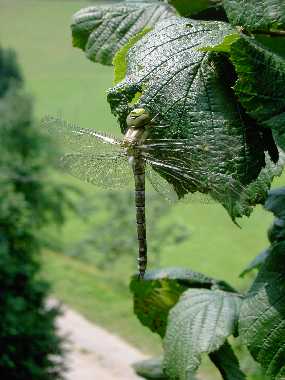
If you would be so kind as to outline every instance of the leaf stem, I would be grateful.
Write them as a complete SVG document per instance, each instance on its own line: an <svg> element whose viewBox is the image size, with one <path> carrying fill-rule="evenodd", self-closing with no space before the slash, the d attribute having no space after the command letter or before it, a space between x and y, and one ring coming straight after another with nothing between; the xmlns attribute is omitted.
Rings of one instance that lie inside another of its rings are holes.
<svg viewBox="0 0 285 380"><path fill-rule="evenodd" d="M266 31L260 30L253 30L255 31L251 31L251 33L256 34L267 34L274 37L275 36L285 36L285 30L270 30Z"/></svg>

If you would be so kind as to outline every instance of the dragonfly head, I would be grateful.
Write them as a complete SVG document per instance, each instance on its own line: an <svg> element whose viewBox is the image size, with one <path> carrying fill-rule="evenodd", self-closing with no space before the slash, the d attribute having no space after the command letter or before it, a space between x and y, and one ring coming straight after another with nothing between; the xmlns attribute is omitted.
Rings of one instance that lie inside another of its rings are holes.
<svg viewBox="0 0 285 380"><path fill-rule="evenodd" d="M149 112L147 111L143 108L137 108L133 110L132 110L127 117L126 121L127 125L129 128L140 129L144 128L150 123L151 119Z"/></svg>

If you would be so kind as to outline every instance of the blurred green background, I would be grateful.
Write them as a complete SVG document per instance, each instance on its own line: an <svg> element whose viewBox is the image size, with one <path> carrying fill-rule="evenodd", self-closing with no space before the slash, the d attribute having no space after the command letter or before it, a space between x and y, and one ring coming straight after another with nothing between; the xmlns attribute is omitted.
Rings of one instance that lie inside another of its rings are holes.
<svg viewBox="0 0 285 380"><path fill-rule="evenodd" d="M4 47L10 47L16 50L19 63L24 73L27 91L31 93L35 100L35 113L38 119L48 114L56 115L60 114L63 118L87 127L119 135L120 131L106 101L106 91L112 84L112 68L100 66L87 60L81 51L72 47L69 27L72 14L81 8L97 2L44 0L0 0L0 44ZM183 203L170 209L158 224L181 224L187 226L190 236L180 244L164 244L160 257L160 266L184 266L217 278L222 278L241 289L246 289L251 277L240 279L239 274L250 260L268 245L266 232L273 219L272 215L257 206L250 218L244 218L239 221L241 228L234 225L223 208L219 205L187 204ZM131 274L135 271L136 263L135 257L123 254L121 259L112 262L103 270L90 261L82 260L79 256L75 258L47 250L43 256L43 274L52 284L55 296L84 314L88 318L116 333L146 352L158 352L160 346L158 337L154 337L147 329L141 326L132 312L132 299L127 286ZM59 242L71 246L83 238L93 225L96 235L96 225L103 224L108 228L108 216L112 217L107 203L105 208L95 211L85 221L70 213L68 222L63 229L45 232ZM66 176L66 182L77 186L83 191L82 200L86 209L90 200L90 210L94 200L98 203L105 194L97 188ZM135 233L135 226L122 232L126 237ZM274 186L284 184L284 176L275 181ZM133 214L133 206L130 201L127 206ZM117 239L110 233L109 240ZM101 253L93 251L94 257ZM154 261L149 267L155 268Z"/></svg>

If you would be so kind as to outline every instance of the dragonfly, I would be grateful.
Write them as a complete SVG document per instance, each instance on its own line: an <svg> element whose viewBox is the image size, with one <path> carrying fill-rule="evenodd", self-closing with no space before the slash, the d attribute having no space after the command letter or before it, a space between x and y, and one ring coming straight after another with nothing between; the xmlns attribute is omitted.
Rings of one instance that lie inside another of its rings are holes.
<svg viewBox="0 0 285 380"><path fill-rule="evenodd" d="M146 271L147 263L147 247L145 201L145 178L147 177L154 189L169 201L177 201L180 197L179 192L175 186L178 182L180 193L193 193L198 190L202 193L209 193L214 199L239 197L241 193L241 185L230 176L209 170L207 164L213 150L210 144L197 139L192 140L190 145L188 139L159 138L154 131L166 127L158 125L145 108L135 108L128 115L126 119L126 131L122 139L104 133L100 133L93 129L82 128L57 117L47 116L42 121L43 127L57 140L66 151L60 159L60 166L63 170L80 179L105 188L124 187L134 179L137 236L138 244L138 278L143 279ZM202 196L201 201L208 202L210 198ZM227 189L220 186L221 180L227 185ZM234 145L231 143L231 152Z"/></svg>

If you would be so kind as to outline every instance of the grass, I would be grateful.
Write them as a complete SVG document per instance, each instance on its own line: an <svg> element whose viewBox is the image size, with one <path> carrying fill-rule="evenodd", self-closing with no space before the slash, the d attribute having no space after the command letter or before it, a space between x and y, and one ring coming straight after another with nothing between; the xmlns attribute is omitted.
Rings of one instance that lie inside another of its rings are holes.
<svg viewBox="0 0 285 380"><path fill-rule="evenodd" d="M105 91L112 83L112 68L90 63L80 50L72 48L69 26L72 13L91 3L84 1L0 0L0 39L2 46L16 49L25 78L27 91L31 92L35 99L35 113L38 118L46 114L61 113L64 118L77 122L84 127L93 127L99 130L106 130L119 135L119 130L106 102ZM185 243L176 247L166 247L162 255L162 266L179 266L188 267L212 276L225 279L241 289L246 287L249 280L241 280L238 275L247 263L268 244L266 233L273 216L257 206L251 217L240 221L241 229L234 225L220 205L205 206L197 204L188 205L182 204L176 206L170 213L169 220L183 222L190 228L191 236ZM87 265L79 261L46 251L44 255L44 275L53 285L55 295L71 306L83 313L86 317L119 334L145 351L158 351L158 340L142 327L132 314L130 294L127 289L127 281L134 268L134 260L130 259L123 260L108 271L101 272L93 266ZM71 215L63 230L57 232L65 242L71 243L81 238L88 227ZM100 197L100 193L93 186L80 184L77 180L68 179L69 183L78 184L88 195ZM284 183L284 177L275 182L280 184ZM94 218L105 218L95 214Z"/></svg>
<svg viewBox="0 0 285 380"><path fill-rule="evenodd" d="M110 125L116 131L115 120L111 115L105 98L105 92L112 84L112 68L93 64L85 58L81 51L72 47L71 35L69 27L72 15L83 7L95 3L90 1L24 0L0 0L0 42L3 47L10 47L16 49L20 66L23 69L27 90L33 94L36 102L35 112L38 117L48 114L62 114L65 119L79 122L83 127L92 126L104 130Z"/></svg>
<svg viewBox="0 0 285 380"><path fill-rule="evenodd" d="M101 272L93 266L88 265L68 257L51 252L47 252L43 255L44 271L44 275L53 285L53 289L56 295L60 297L64 302L73 306L90 320L95 321L109 330L126 339L135 346L143 347L144 351L158 353L160 350L160 339L149 332L139 322L133 315L132 308L132 301L126 283L127 278L122 277L121 279L112 276L112 270L107 274Z"/></svg>

